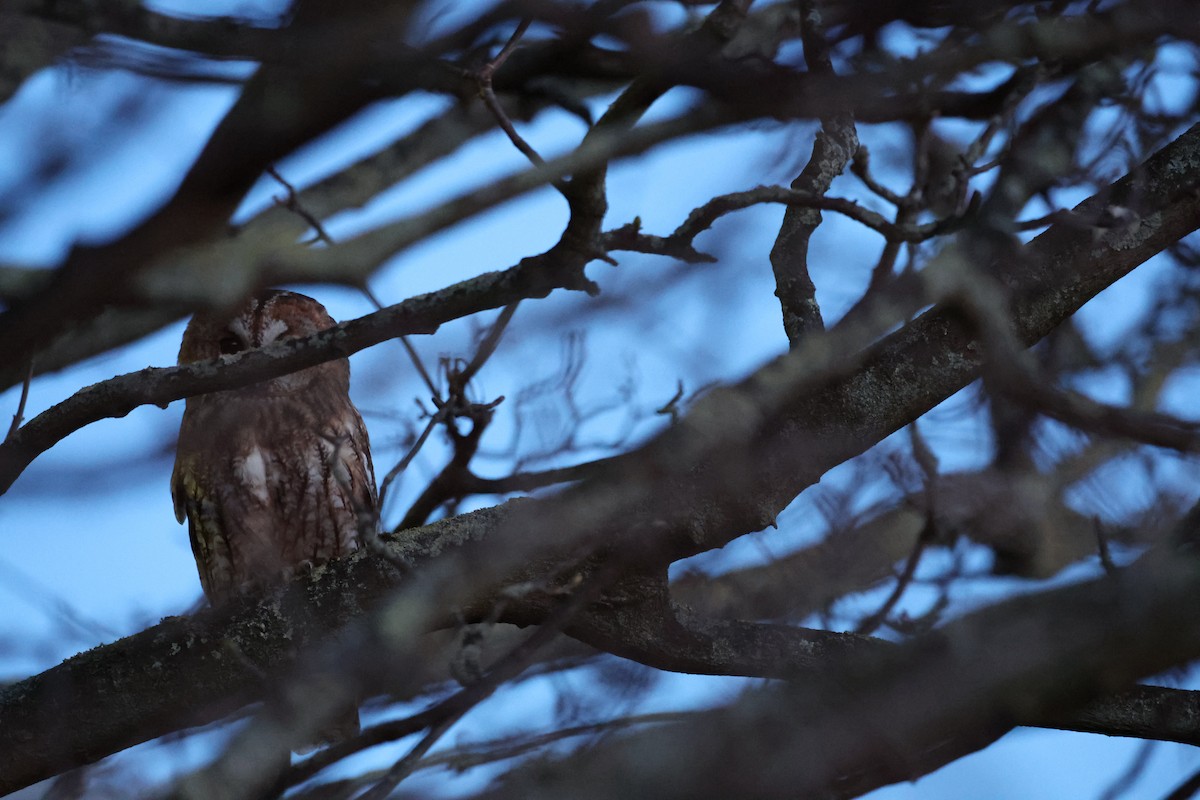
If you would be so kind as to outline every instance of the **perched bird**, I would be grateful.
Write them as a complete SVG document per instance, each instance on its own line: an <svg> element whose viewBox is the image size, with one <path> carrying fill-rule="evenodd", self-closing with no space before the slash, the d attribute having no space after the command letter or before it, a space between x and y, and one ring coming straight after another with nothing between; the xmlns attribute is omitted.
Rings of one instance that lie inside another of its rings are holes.
<svg viewBox="0 0 1200 800"><path fill-rule="evenodd" d="M361 417L349 398L349 361L340 359L248 386L187 398L171 486L178 521L188 520L190 539L205 596L215 605L246 590L280 584L295 573L358 550L364 527L374 525L377 500L368 436ZM178 363L208 360L292 338L305 337L336 324L323 306L309 296L275 289L253 297L234 313L198 313L185 328Z"/></svg>

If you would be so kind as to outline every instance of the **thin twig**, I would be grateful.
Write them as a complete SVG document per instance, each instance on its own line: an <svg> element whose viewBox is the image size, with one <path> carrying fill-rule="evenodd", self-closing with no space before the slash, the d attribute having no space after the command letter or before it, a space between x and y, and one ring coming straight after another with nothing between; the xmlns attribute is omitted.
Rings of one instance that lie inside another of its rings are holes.
<svg viewBox="0 0 1200 800"><path fill-rule="evenodd" d="M359 800L384 800L399 783L417 769L421 759L443 734L459 720L466 712L466 708L451 714L431 727L425 736L401 759L393 765L383 777L370 789L360 796Z"/></svg>
<svg viewBox="0 0 1200 800"><path fill-rule="evenodd" d="M855 629L855 634L868 635L884 623L913 579L916 569L934 529L933 514L929 513L923 528L890 595L876 612L863 619Z"/></svg>
<svg viewBox="0 0 1200 800"><path fill-rule="evenodd" d="M401 461L388 472L380 486L377 507L375 511L375 523L379 522L380 512L383 508L387 490L395 479L404 472L422 447L438 421L439 411L433 415L423 432ZM431 393L435 403L441 407L438 389L423 364L418 354L406 335L398 337L418 373ZM368 286L364 285L359 289L378 311L384 307Z"/></svg>
<svg viewBox="0 0 1200 800"><path fill-rule="evenodd" d="M444 423L453 446L453 454L448 462L414 502L396 529L401 530L422 524L434 510L447 500L460 499L470 493L468 486L473 475L470 471L470 463L478 450L481 437L493 418L495 409L505 398L501 396L487 403L471 402L467 394L468 384L495 352L501 338L520 303L512 303L505 307L480 342L470 361L459 369L460 359L447 360L445 364L447 388L446 397L433 397L440 410L431 421ZM455 420L467 418L473 425L466 435L459 432Z"/></svg>
<svg viewBox="0 0 1200 800"><path fill-rule="evenodd" d="M454 375L455 381L459 385L464 388L486 362L494 353L502 336L519 305L518 301L504 307L485 337L480 343L472 359L465 368Z"/></svg>
<svg viewBox="0 0 1200 800"><path fill-rule="evenodd" d="M505 45L493 60L480 69L477 77L481 81L485 82L490 86L495 73L505 62L515 49L517 44L532 23L532 18L524 18L519 22L517 27Z"/></svg>
<svg viewBox="0 0 1200 800"><path fill-rule="evenodd" d="M430 514L445 502L466 496L464 476L469 475L469 465L478 450L480 440L492 419L495 407L504 400L503 396L488 404L467 403L462 407L460 395L456 395L456 400L444 407L448 412L444 419L454 451L449 461L413 503L396 529L401 530L419 526L427 520ZM461 434L452 420L464 417L472 421L470 432Z"/></svg>
<svg viewBox="0 0 1200 800"><path fill-rule="evenodd" d="M685 392L684 383L682 379L677 379L677 391L664 405L654 411L655 414L662 415L669 415L672 425L678 423L680 413L679 402L683 399Z"/></svg>
<svg viewBox="0 0 1200 800"><path fill-rule="evenodd" d="M902 207L908 202L908 195L901 195L893 191L877 181L870 173L870 154L868 148L864 145L860 145L855 154L850 165L850 171L873 193L895 206Z"/></svg>
<svg viewBox="0 0 1200 800"><path fill-rule="evenodd" d="M489 82L481 85L479 94L486 106L495 118L498 124L518 150L523 154L536 166L543 166L545 161L528 142L521 137L508 117L501 107ZM553 179L552 184L561 191L565 190L565 184L562 179Z"/></svg>
<svg viewBox="0 0 1200 800"><path fill-rule="evenodd" d="M120 635L99 620L88 616L61 596L58 589L33 577L5 559L0 558L0 577L3 587L22 598L25 602L43 607L47 616L57 621L60 635L68 635L68 631L75 633L79 639L89 641L117 639Z"/></svg>
<svg viewBox="0 0 1200 800"><path fill-rule="evenodd" d="M409 341L408 336L400 336L399 339L406 350L411 360L426 386L435 398L439 394L439 390L429 374L415 349Z"/></svg>
<svg viewBox="0 0 1200 800"><path fill-rule="evenodd" d="M1117 568L1111 557L1111 553L1107 534L1102 523L1098 517L1093 519L1093 526L1095 531L1097 542L1097 549L1100 562L1106 573L1114 576L1117 572Z"/></svg>
<svg viewBox="0 0 1200 800"><path fill-rule="evenodd" d="M861 621L854 632L864 635L871 633L884 623L915 576L916 569L926 547L933 539L936 532L935 510L937 505L938 466L936 457L922 436L917 424L913 423L909 428L914 457L924 476L925 523L909 556L895 587L878 611Z"/></svg>
<svg viewBox="0 0 1200 800"><path fill-rule="evenodd" d="M422 362L419 355L409 341L409 337L403 335L398 337L426 386L434 396L438 396L438 390ZM358 288L377 310L382 310L384 306L369 287L364 285Z"/></svg>
<svg viewBox="0 0 1200 800"><path fill-rule="evenodd" d="M456 750L439 754L422 760L417 769L440 767L444 766L459 770L480 764L516 757L564 739L619 730L624 728L684 722L696 718L698 711L651 713L613 719L595 723L578 725L524 738L510 737L462 746Z"/></svg>
<svg viewBox="0 0 1200 800"><path fill-rule="evenodd" d="M1190 800L1200 793L1200 771L1196 771L1181 783L1166 796L1163 800Z"/></svg>
<svg viewBox="0 0 1200 800"><path fill-rule="evenodd" d="M1117 800L1130 789L1143 774L1158 743L1153 740L1145 740L1141 744L1125 771L1115 779L1112 782L1100 796L1098 800Z"/></svg>
<svg viewBox="0 0 1200 800"><path fill-rule="evenodd" d="M422 362L419 355L409 341L409 336L398 336L413 364L429 390L434 396L438 396L438 390ZM368 286L364 285L358 288L377 310L381 310L385 307Z"/></svg>
<svg viewBox="0 0 1200 800"><path fill-rule="evenodd" d="M448 412L443 408L431 415L426 426L418 438L406 453L404 457L386 474L379 487L379 506L382 510L389 489L394 480L407 469L415 456L422 448L434 428Z"/></svg>
<svg viewBox="0 0 1200 800"><path fill-rule="evenodd" d="M516 130L512 122L501 106L493 88L493 77L515 49L518 43L532 22L529 17L521 21L508 41L494 59L486 64L475 73L480 97L499 125L516 148L536 166L545 166L545 161L537 152ZM551 182L561 193L566 194L567 186L563 179L559 178Z"/></svg>
<svg viewBox="0 0 1200 800"><path fill-rule="evenodd" d="M718 196L692 211L685 222L669 237L689 241L708 228L722 215L762 203L778 203L791 206L799 206L840 213L876 231L890 241L922 242L944 231L949 221L944 220L918 225L895 225L882 215L848 199L814 194L779 186L759 186L749 190Z"/></svg>
<svg viewBox="0 0 1200 800"><path fill-rule="evenodd" d="M696 718L700 711L681 711L642 714L568 727L540 734L510 736L461 745L455 749L422 758L414 767L413 772L431 769L444 768L460 773L475 767L519 757L563 740L594 734L604 734L636 727L685 722ZM314 789L320 797L330 797L332 791L351 791L355 788L379 779L382 771L376 771L355 778L317 785Z"/></svg>
<svg viewBox="0 0 1200 800"><path fill-rule="evenodd" d="M1025 231L1043 228L1056 224L1081 229L1091 228L1102 229L1108 229L1116 227L1123 223L1118 215L1111 214L1083 215L1068 209L1059 209L1040 217L1016 222L1012 230L1019 231Z"/></svg>
<svg viewBox="0 0 1200 800"><path fill-rule="evenodd" d="M921 224L893 223L881 214L844 198L824 196L780 186L763 186L716 197L691 211L685 221L666 238L641 233L639 220L601 235L607 249L672 256L691 263L715 261L712 257L696 251L692 243L697 236L707 230L721 217L729 213L765 203L777 203L839 213L877 232L889 242L921 243L951 230L961 222L956 216Z"/></svg>
<svg viewBox="0 0 1200 800"><path fill-rule="evenodd" d="M333 245L334 241L328 234L319 219L305 208L299 199L298 192L292 184L282 177L274 166L268 166L265 171L284 187L287 193L285 197L275 196L276 203L301 217L315 232L317 241L321 241L327 245Z"/></svg>
<svg viewBox="0 0 1200 800"><path fill-rule="evenodd" d="M970 276L958 274L954 286L943 292L937 300L960 307L976 326L986 359L983 367L997 378L997 384L1007 396L1063 423L1103 436L1122 436L1147 444L1184 451L1194 451L1200 444L1200 423L1180 419L1166 413L1141 411L1096 401L1079 392L1057 386L1016 338L1006 311L1002 305L1003 289L984 276L980 270L972 270Z"/></svg>
<svg viewBox="0 0 1200 800"><path fill-rule="evenodd" d="M12 422L5 438L6 442L16 434L24 420L24 414L30 390L34 369L34 358L31 356L28 360L28 365L25 376L23 380L17 408L13 416Z"/></svg>
<svg viewBox="0 0 1200 800"><path fill-rule="evenodd" d="M376 310L381 310L385 307L371 289L370 287L365 284L359 287L360 292L364 295Z"/></svg>
<svg viewBox="0 0 1200 800"><path fill-rule="evenodd" d="M332 745L293 767L284 780L286 786L296 785L346 757L378 744L402 738L418 731L450 724L489 697L504 683L520 674L540 649L554 639L575 614L597 599L601 592L619 574L616 565L610 564L602 567L570 593L567 600L556 607L533 633L510 651L481 678L421 712L403 719L383 723L363 730L357 737Z"/></svg>
<svg viewBox="0 0 1200 800"><path fill-rule="evenodd" d="M462 488L468 494L505 494L513 492L525 492L551 485L580 480L591 476L625 459L625 455L617 455L573 465L540 471L528 471L516 472L504 477L496 478L484 478L469 472L461 478Z"/></svg>

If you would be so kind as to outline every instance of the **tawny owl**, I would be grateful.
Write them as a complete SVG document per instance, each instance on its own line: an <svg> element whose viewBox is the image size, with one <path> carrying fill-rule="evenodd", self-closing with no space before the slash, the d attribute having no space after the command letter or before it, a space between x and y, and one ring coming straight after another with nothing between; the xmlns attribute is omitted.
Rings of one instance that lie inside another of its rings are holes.
<svg viewBox="0 0 1200 800"><path fill-rule="evenodd" d="M374 519L376 495L367 431L349 396L349 363L343 358L246 387L187 398L172 480L172 493L178 520L188 519L191 544L205 594L214 604L248 588L274 585L303 569L359 549L360 528ZM301 294L275 290L256 295L233 314L198 313L186 328L178 358L180 364L211 359L291 338L304 337L336 324L320 303Z"/></svg>

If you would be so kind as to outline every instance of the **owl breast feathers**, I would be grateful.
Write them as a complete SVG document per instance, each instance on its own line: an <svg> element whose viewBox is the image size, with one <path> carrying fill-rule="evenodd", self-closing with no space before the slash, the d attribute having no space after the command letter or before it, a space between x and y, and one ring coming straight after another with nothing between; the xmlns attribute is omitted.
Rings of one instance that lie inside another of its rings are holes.
<svg viewBox="0 0 1200 800"><path fill-rule="evenodd" d="M214 604L249 588L273 585L303 569L358 550L361 527L373 526L377 501L368 437L362 419L349 397L349 363L344 358L246 387L187 398L171 487L178 520L187 517L192 548L205 594ZM293 292L271 291L254 297L232 315L196 314L184 333L178 363L207 360L288 339L307 336L335 324L320 302Z"/></svg>

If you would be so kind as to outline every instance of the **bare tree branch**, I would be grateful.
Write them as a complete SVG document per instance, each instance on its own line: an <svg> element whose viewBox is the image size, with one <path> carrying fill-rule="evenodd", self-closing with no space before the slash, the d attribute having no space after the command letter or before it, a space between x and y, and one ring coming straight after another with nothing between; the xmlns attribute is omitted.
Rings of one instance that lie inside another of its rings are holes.
<svg viewBox="0 0 1200 800"><path fill-rule="evenodd" d="M993 740L1016 723L1064 713L1080 701L1200 656L1196 608L1188 599L1200 586L1200 567L1192 555L1162 553L1123 573L1120 580L1102 579L1052 591L1041 597L1010 600L968 616L875 658L844 663L835 677L776 686L749 694L732 705L651 734L639 733L598 746L584 756L538 764L536 775L519 770L481 797L635 796L694 798L729 796L747 775L755 775L756 792L763 796L855 795L898 780L911 780ZM663 753L691 753L688 759L664 758Z"/></svg>
<svg viewBox="0 0 1200 800"><path fill-rule="evenodd" d="M503 0L480 13L433 19L422 2L300 0L278 19L184 19L122 4L17 2L0 14L34 36L26 46L0 33L0 94L63 53L77 68L133 71L133 80L224 81L239 97L170 201L115 241L77 249L54 271L0 267L0 386L22 386L10 432L0 444L0 495L47 449L87 424L149 404L245 386L401 337L434 404L423 434L389 409L369 409L404 432L373 438L410 448L381 486L412 464L429 484L403 487L409 507L397 534L377 536L378 512L357 506L364 550L274 589L103 646L0 689L0 793L73 769L52 791L89 791L83 767L128 746L238 713L249 717L210 765L163 791L186 798L279 796L350 755L410 734L416 744L387 770L324 785L331 795L385 796L425 764L437 739L526 667L585 670L621 697L642 699L662 671L757 678L754 691L652 728L599 732L531 768L517 763L485 796L850 796L934 770L1025 724L1200 745L1198 694L1134 683L1200 657L1200 556L1179 455L1200 450L1200 432L1172 393L1200 358L1200 253L1188 238L1200 223L1200 103L1173 88L1197 79L1166 56L1195 58L1200 26L1187 0L1118 0L1093 7L1009 1L981 8L936 2L680 3L668 13L642 0ZM222 308L265 283L330 281L363 289L392 258L511 200L552 185L566 201L567 222L548 251L307 337L212 362L126 374L81 390L25 423L25 407L42 401L33 377L120 346L192 310ZM800 129L791 120L819 120L822 131L792 187L758 185L752 168L732 179L749 190L684 200L693 211L668 235L645 233L640 219L606 230L622 196L610 164L703 134L781 140ZM729 272L736 263L763 267L768 246L746 213L748 237L706 234L723 215L768 202L786 206L771 259L789 351L765 362L708 350L711 336L681 337L682 357L642 397L633 377L643 347L659 371L670 299L703 285L716 326L749 321L727 303L766 275ZM272 166L281 157L302 176L310 147L375 100L415 94L405 108L434 116L375 152L307 186L286 182ZM1079 338L1072 314L1164 249L1153 301L1136 332L1107 348ZM378 222L383 190L492 144L511 157L496 124L534 164L500 177L491 163L414 212ZM871 274L837 275L809 260L822 210L842 214L883 247ZM289 767L287 752L351 703L411 700L429 703ZM950 602L959 583L998 575L1045 578L1072 564L1098 577L961 614ZM68 134L5 193L0 222L23 219L25 198L39 199L83 169ZM562 336L569 345L564 370L517 375L514 404L472 382ZM614 390L611 359L583 359L578 324L603 325L617 312L655 334L616 330L634 350ZM472 316L474 351L429 373L406 337ZM990 465L941 474L936 436L963 419L980 426L993 449ZM587 266L624 249L718 268L588 275ZM288 195L233 230L229 218L264 172L282 181ZM600 692L558 692L557 722L568 726L600 716ZM826 331L812 278L823 276L853 308ZM782 535L762 530L834 467L843 468L813 491L818 520L781 517ZM1128 403L1101 403L1085 394L1098 366L1128 385ZM539 497L423 524L485 495L535 490ZM565 115L542 158L515 130ZM770 562L738 569L719 549L741 538ZM1135 501L1111 491L1112 472L1149 481ZM479 756L508 759L551 741L525 737ZM826 540L779 557L774 552L816 527ZM449 458L421 450L443 425ZM669 580L682 559L703 555L696 573ZM862 183L828 194L848 164ZM875 172L857 141L856 118L876 155ZM53 483L68 484L91 468L67 465ZM883 626L904 640L897 645L864 635ZM903 56L891 32L900 27L916 45ZM541 304L557 288L588 293ZM916 422L979 377L975 389ZM839 598L872 588L867 605ZM519 302L523 317L498 346ZM488 329L476 315L503 309ZM890 434L912 425L908 447ZM386 374L364 385L392 391ZM1093 194L1071 211L1061 199Z"/></svg>

